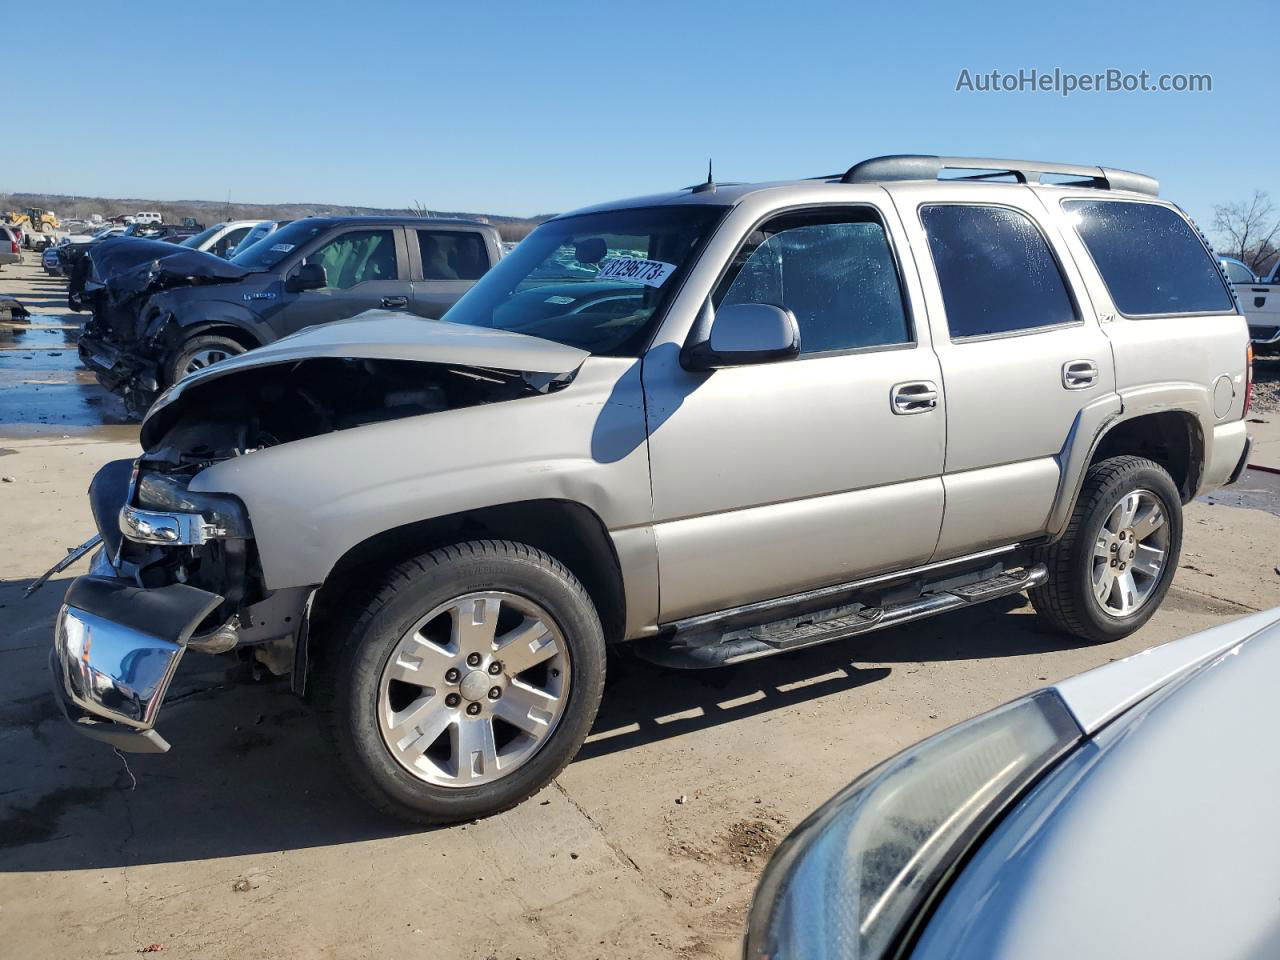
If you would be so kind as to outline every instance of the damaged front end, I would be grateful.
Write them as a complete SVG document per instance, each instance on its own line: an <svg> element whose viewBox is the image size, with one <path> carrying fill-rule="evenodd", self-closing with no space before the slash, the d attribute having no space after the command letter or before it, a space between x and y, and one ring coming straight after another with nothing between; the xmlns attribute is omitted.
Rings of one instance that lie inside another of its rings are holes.
<svg viewBox="0 0 1280 960"><path fill-rule="evenodd" d="M68 716L80 731L126 750L154 752L168 749L154 725L177 664L188 649L210 654L241 652L279 675L292 674L293 689L302 692L306 674L306 634L317 583L268 584L260 562L252 519L235 493L192 490L193 480L210 467L325 433L474 406L534 397L557 390L570 380L586 353L531 338L467 328L460 334L452 324L394 317L329 324L207 369L165 392L142 426L142 457L108 463L90 485L90 503L102 543L89 576L74 580L58 616L52 658L55 685ZM481 358L529 362L523 370L476 364Z"/></svg>
<svg viewBox="0 0 1280 960"><path fill-rule="evenodd" d="M107 389L124 394L127 402L133 393L139 394L138 402L131 404L140 414L160 388L156 372L158 359L150 345L146 307L151 297L162 291L186 286L228 283L242 280L250 271L211 254L193 250L177 249L171 244L144 240L105 241L102 250L89 252L78 264L70 285L69 304L75 310L92 310L79 339L80 358Z"/></svg>

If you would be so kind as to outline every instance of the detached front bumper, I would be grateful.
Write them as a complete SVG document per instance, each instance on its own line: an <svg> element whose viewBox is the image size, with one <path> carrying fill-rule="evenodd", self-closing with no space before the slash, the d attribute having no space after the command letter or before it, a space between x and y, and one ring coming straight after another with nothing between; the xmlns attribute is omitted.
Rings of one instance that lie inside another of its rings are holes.
<svg viewBox="0 0 1280 960"><path fill-rule="evenodd" d="M55 691L69 721L81 733L129 752L165 752L169 745L154 729L158 714L188 641L201 622L222 602L223 597L183 584L146 589L112 577L86 576L73 580L58 614L50 661Z"/></svg>

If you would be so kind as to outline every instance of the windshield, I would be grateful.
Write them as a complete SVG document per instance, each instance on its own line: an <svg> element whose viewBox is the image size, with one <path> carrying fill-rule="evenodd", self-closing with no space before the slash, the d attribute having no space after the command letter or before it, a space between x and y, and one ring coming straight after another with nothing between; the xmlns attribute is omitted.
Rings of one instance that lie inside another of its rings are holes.
<svg viewBox="0 0 1280 960"><path fill-rule="evenodd" d="M182 241L179 246L195 249L199 248L201 244L210 239L223 228L223 224L216 224Z"/></svg>
<svg viewBox="0 0 1280 960"><path fill-rule="evenodd" d="M298 247L303 246L320 233L331 226L331 221L323 220L304 219L295 221L250 245L239 249L231 261L251 271L257 272L270 270Z"/></svg>
<svg viewBox="0 0 1280 960"><path fill-rule="evenodd" d="M702 244L724 212L725 207L684 205L613 211L554 220L540 226L481 279L442 319L449 322L500 329L544 338L602 355L634 356L644 349L654 325Z"/></svg>

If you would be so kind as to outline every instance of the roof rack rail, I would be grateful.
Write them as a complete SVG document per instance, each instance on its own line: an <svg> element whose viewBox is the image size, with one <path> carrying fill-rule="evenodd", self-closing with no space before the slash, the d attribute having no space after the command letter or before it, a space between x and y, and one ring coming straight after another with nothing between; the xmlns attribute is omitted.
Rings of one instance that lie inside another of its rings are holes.
<svg viewBox="0 0 1280 960"><path fill-rule="evenodd" d="M956 178L964 180L983 180L1012 175L1019 183L1040 183L1044 175L1071 177L1078 179L1057 185L1085 186L1101 189L1130 191L1158 196L1159 181L1143 174L1098 166L988 158L904 154L883 156L865 160L849 168L839 180L843 183L861 183L886 181L937 180L942 171L948 169L982 171L971 176Z"/></svg>

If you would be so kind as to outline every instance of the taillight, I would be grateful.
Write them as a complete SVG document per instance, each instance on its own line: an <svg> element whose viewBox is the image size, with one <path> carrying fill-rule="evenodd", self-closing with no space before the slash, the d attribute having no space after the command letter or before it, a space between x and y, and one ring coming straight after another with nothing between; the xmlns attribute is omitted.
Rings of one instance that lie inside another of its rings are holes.
<svg viewBox="0 0 1280 960"><path fill-rule="evenodd" d="M1247 416L1251 408L1253 383L1253 356L1254 358L1252 343L1247 346L1246 359L1246 379L1244 408L1242 416Z"/></svg>
<svg viewBox="0 0 1280 960"><path fill-rule="evenodd" d="M19 253L19 244L15 241L11 240L11 253L15 254Z"/></svg>

